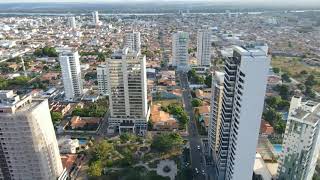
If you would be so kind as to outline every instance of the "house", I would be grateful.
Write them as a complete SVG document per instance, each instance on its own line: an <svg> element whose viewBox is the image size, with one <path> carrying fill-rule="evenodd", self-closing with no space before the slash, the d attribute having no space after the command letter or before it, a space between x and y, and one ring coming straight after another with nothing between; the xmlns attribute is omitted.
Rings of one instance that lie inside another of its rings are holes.
<svg viewBox="0 0 320 180"><path fill-rule="evenodd" d="M69 111L71 108L71 104L69 103L53 102L51 102L49 106L51 112L58 112L62 114L62 116L66 115Z"/></svg>
<svg viewBox="0 0 320 180"><path fill-rule="evenodd" d="M60 153L65 154L75 154L77 149L80 145L79 144L79 140L77 139L70 139L72 138L68 136L64 136L66 137L63 137L58 140L58 144Z"/></svg>
<svg viewBox="0 0 320 180"><path fill-rule="evenodd" d="M70 120L70 124L69 125L72 130L89 130L96 131L99 126L101 119L102 118L90 117L85 117L75 116Z"/></svg>
<svg viewBox="0 0 320 180"><path fill-rule="evenodd" d="M262 119L261 121L260 130L260 134L269 135L273 134L274 130L272 126L266 121Z"/></svg>
<svg viewBox="0 0 320 180"><path fill-rule="evenodd" d="M161 110L161 105L157 104L158 105L152 105L151 110L151 120L153 124L153 129L158 130L169 130L178 129L178 124L176 119L174 118L168 113Z"/></svg>
<svg viewBox="0 0 320 180"><path fill-rule="evenodd" d="M210 112L210 106L206 105L203 106L197 107L196 106L195 111L196 117L198 117L198 120L201 125L202 125L207 131L209 126Z"/></svg>
<svg viewBox="0 0 320 180"><path fill-rule="evenodd" d="M211 94L210 91L206 90L207 89L203 90L197 89L195 90L195 94L197 98L202 100L206 99L210 99L211 98Z"/></svg>

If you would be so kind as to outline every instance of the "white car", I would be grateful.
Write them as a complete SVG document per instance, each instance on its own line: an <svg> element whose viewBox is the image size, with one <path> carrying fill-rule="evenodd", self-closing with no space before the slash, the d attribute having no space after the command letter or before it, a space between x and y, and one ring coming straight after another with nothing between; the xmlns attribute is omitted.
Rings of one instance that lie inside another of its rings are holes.
<svg viewBox="0 0 320 180"><path fill-rule="evenodd" d="M195 168L195 171L198 175L199 172L197 168Z"/></svg>
<svg viewBox="0 0 320 180"><path fill-rule="evenodd" d="M202 169L202 174L205 175L205 171L203 170Z"/></svg>
<svg viewBox="0 0 320 180"><path fill-rule="evenodd" d="M199 146L198 144L197 149L200 150L200 145Z"/></svg>

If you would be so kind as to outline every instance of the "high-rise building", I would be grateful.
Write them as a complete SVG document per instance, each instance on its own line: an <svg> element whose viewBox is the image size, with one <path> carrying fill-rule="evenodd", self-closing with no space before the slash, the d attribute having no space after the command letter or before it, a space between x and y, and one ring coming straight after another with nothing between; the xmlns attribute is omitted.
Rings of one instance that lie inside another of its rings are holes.
<svg viewBox="0 0 320 180"><path fill-rule="evenodd" d="M125 47L126 47L132 50L133 51L139 52L140 54L141 49L141 45L140 32L136 32L132 31L134 32L126 33L125 42Z"/></svg>
<svg viewBox="0 0 320 180"><path fill-rule="evenodd" d="M124 48L123 50L114 53L111 58L107 60L108 86L109 95L110 111L109 124L114 127L118 129L120 133L125 132L130 132L143 134L147 129L147 123L149 116L149 109L147 103L147 88L146 65L146 57L142 55L138 52L132 51L128 48Z"/></svg>
<svg viewBox="0 0 320 180"><path fill-rule="evenodd" d="M223 92L221 117L218 147L216 163L218 179L227 180L243 180L252 178L254 162L263 107L266 87L267 76L270 62L270 58L266 51L265 51L252 45L247 47L243 47L235 46L233 52L233 57L225 59L225 71Z"/></svg>
<svg viewBox="0 0 320 180"><path fill-rule="evenodd" d="M62 174L63 170L57 142L50 114L49 107L47 100L38 100L34 99L30 96L24 96L22 99L11 91L0 91L0 171L0 179L5 179L7 180L14 179L35 180L33 179L44 180L54 180Z"/></svg>
<svg viewBox="0 0 320 180"><path fill-rule="evenodd" d="M320 128L320 103L318 103L311 101L302 102L302 97L293 97L291 100L287 123L284 138L282 152L279 160L278 175L277 179L282 180L312 180L313 175L315 171L316 166L320 148L319 144L320 136L319 132Z"/></svg>
<svg viewBox="0 0 320 180"><path fill-rule="evenodd" d="M70 28L75 29L76 29L76 22L75 17L69 17L68 20L68 24Z"/></svg>
<svg viewBox="0 0 320 180"><path fill-rule="evenodd" d="M80 97L83 93L83 88L81 76L81 70L78 51L76 51L72 49L63 49L59 54L59 58L61 69L64 88L65 96L66 100L73 100Z"/></svg>
<svg viewBox="0 0 320 180"><path fill-rule="evenodd" d="M224 77L224 73L216 71L212 79L212 83L211 102L211 109L209 127L208 137L210 152L211 156L215 159L216 159L216 152L218 151L219 143L219 135L221 122L221 118L222 100L223 95Z"/></svg>
<svg viewBox="0 0 320 180"><path fill-rule="evenodd" d="M108 84L107 69L107 65L105 64L101 64L97 66L97 75L98 87L100 95L104 95L104 96L108 95Z"/></svg>
<svg viewBox="0 0 320 180"><path fill-rule="evenodd" d="M189 34L186 32L179 31L179 32L173 34L172 41L172 46L173 66L176 66L178 71L187 71L190 69L188 61L189 59L188 52Z"/></svg>
<svg viewBox="0 0 320 180"><path fill-rule="evenodd" d="M100 25L99 16L99 15L98 11L93 11L95 12L92 12L93 21L93 25L97 25L96 26Z"/></svg>
<svg viewBox="0 0 320 180"><path fill-rule="evenodd" d="M211 62L211 32L208 30L202 30L198 32L197 37L197 55L198 65L203 66L210 66Z"/></svg>

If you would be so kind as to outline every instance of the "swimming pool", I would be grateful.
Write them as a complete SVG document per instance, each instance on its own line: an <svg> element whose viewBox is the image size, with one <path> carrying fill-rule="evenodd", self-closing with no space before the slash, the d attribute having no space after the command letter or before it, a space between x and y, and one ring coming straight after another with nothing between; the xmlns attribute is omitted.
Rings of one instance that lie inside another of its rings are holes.
<svg viewBox="0 0 320 180"><path fill-rule="evenodd" d="M282 145L280 144L274 144L273 147L274 151L276 154L280 154L282 151Z"/></svg>
<svg viewBox="0 0 320 180"><path fill-rule="evenodd" d="M79 137L78 141L79 139L79 145L86 145L87 141L86 139L80 139Z"/></svg>

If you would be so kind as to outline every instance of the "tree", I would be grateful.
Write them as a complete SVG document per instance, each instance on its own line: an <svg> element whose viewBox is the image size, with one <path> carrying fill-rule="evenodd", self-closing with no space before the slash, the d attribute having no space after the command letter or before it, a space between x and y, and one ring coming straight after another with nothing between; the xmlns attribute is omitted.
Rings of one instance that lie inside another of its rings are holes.
<svg viewBox="0 0 320 180"><path fill-rule="evenodd" d="M282 80L286 82L291 82L290 76L286 73L285 73L281 75Z"/></svg>
<svg viewBox="0 0 320 180"><path fill-rule="evenodd" d="M94 161L96 162L92 162L89 166L89 168L88 172L89 176L101 176L102 174L102 165L101 161Z"/></svg>
<svg viewBox="0 0 320 180"><path fill-rule="evenodd" d="M130 133L123 133L120 135L120 139L122 143L125 143L129 141L133 141L136 140L136 136L134 134Z"/></svg>
<svg viewBox="0 0 320 180"><path fill-rule="evenodd" d="M212 75L211 74L207 76L206 77L204 82L208 88L211 88L212 82Z"/></svg>
<svg viewBox="0 0 320 180"><path fill-rule="evenodd" d="M59 112L51 112L51 116L53 123L55 123L61 121L63 117L61 113Z"/></svg>
<svg viewBox="0 0 320 180"><path fill-rule="evenodd" d="M195 98L191 101L192 106L195 107L199 107L202 103L203 102L199 99Z"/></svg>
<svg viewBox="0 0 320 180"><path fill-rule="evenodd" d="M280 95L282 99L288 99L290 94L289 91L289 87L286 85L278 85L276 89L278 90L279 94Z"/></svg>
<svg viewBox="0 0 320 180"><path fill-rule="evenodd" d="M152 142L151 147L152 148L161 152L167 152L175 148L178 148L182 146L183 144L183 138L177 133L165 133L155 137Z"/></svg>
<svg viewBox="0 0 320 180"><path fill-rule="evenodd" d="M311 86L306 86L305 94L311 98L315 98L316 95L314 91L313 91Z"/></svg>
<svg viewBox="0 0 320 180"><path fill-rule="evenodd" d="M109 153L113 151L114 149L113 144L107 142L107 140L102 140L102 141L95 145L95 147L93 149L93 154L96 160L104 160L108 159L109 155Z"/></svg>
<svg viewBox="0 0 320 180"><path fill-rule="evenodd" d="M305 86L310 86L311 87L317 84L317 80L316 82L314 75L309 75L306 80L305 82Z"/></svg>
<svg viewBox="0 0 320 180"><path fill-rule="evenodd" d="M278 74L280 72L280 68L275 67L273 68L272 68L274 73Z"/></svg>

